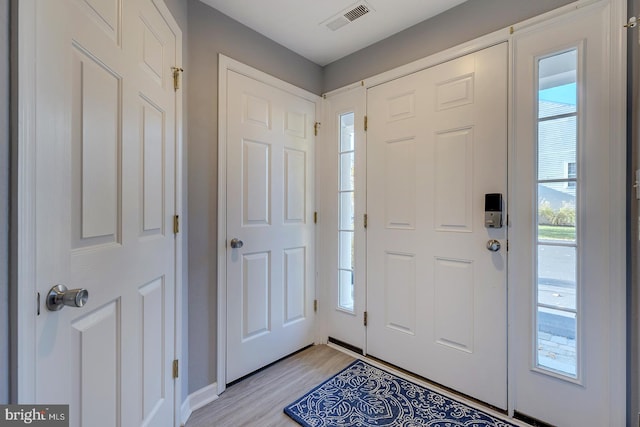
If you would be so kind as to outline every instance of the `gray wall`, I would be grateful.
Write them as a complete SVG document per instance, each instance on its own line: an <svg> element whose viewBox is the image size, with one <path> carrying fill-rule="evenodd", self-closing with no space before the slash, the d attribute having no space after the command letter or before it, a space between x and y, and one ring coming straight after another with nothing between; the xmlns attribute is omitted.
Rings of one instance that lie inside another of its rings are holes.
<svg viewBox="0 0 640 427"><path fill-rule="evenodd" d="M8 290L8 234L9 204L9 101L9 0L0 0L0 201L0 330L0 374L0 404L9 402L9 375L4 374L9 372L9 329Z"/></svg>
<svg viewBox="0 0 640 427"><path fill-rule="evenodd" d="M332 63L324 67L324 93L332 90L425 57L532 17L572 2L571 0L470 0L435 17L415 25L408 29Z"/></svg>
<svg viewBox="0 0 640 427"><path fill-rule="evenodd" d="M188 151L188 168L189 274L188 317L189 367L189 394L216 381L216 370L217 262L217 211L218 89L218 53L223 54L317 94L322 91L322 68L316 65L224 15L197 0L188 0L189 46L189 59L184 71L188 78L188 126L189 130Z"/></svg>

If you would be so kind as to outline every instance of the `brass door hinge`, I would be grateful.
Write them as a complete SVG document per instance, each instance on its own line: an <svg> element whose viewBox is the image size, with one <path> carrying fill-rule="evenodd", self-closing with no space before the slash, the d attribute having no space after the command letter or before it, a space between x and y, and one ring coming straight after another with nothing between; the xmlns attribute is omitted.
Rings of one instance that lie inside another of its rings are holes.
<svg viewBox="0 0 640 427"><path fill-rule="evenodd" d="M174 379L177 379L179 376L179 363L178 359L174 359L176 360L173 360L172 369L172 375Z"/></svg>
<svg viewBox="0 0 640 427"><path fill-rule="evenodd" d="M367 228L368 224L368 215L366 214L364 214L364 218L363 220L364 224L364 228Z"/></svg>
<svg viewBox="0 0 640 427"><path fill-rule="evenodd" d="M318 308L318 300L316 300L318 299L314 300L314 312L317 312Z"/></svg>
<svg viewBox="0 0 640 427"><path fill-rule="evenodd" d="M313 221L314 219L314 224L317 224L318 219L318 215L317 210L315 213L314 211Z"/></svg>
<svg viewBox="0 0 640 427"><path fill-rule="evenodd" d="M173 230L174 234L178 234L179 232L179 217L178 215L174 215L173 222Z"/></svg>
<svg viewBox="0 0 640 427"><path fill-rule="evenodd" d="M174 90L175 91L177 91L180 87L180 73L184 72L183 68L177 67L172 67L173 72Z"/></svg>
<svg viewBox="0 0 640 427"><path fill-rule="evenodd" d="M368 129L368 116L365 115L364 118L364 131L366 132Z"/></svg>
<svg viewBox="0 0 640 427"><path fill-rule="evenodd" d="M367 326L368 322L368 313L366 310L364 313L364 322L363 322L365 327Z"/></svg>
<svg viewBox="0 0 640 427"><path fill-rule="evenodd" d="M317 136L318 136L319 128L321 124L320 122L315 122L314 125L314 135Z"/></svg>

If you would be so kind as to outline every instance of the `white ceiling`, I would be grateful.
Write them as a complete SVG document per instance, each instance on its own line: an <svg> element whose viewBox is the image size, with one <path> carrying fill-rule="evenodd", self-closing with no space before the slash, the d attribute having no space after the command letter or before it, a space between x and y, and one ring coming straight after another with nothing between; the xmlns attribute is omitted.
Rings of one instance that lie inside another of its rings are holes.
<svg viewBox="0 0 640 427"><path fill-rule="evenodd" d="M355 2L351 0L200 0L203 2L293 51L322 66L341 58L466 1L467 0L366 0ZM335 31L331 30L325 25L337 17L344 21L343 14L361 4L367 6L371 11Z"/></svg>

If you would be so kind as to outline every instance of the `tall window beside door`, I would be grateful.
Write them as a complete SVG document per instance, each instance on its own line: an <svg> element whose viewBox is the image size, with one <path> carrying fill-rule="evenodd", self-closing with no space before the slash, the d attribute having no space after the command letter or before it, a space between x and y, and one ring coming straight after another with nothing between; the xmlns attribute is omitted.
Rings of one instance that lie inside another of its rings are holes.
<svg viewBox="0 0 640 427"><path fill-rule="evenodd" d="M579 103L577 58L578 50L572 49L540 58L537 63L538 79L538 95L537 104L538 116L537 155L537 190L536 325L536 368L574 379L578 378L579 346L579 324L578 295L580 290L577 263L579 258L578 207L580 165L578 160L579 144Z"/></svg>
<svg viewBox="0 0 640 427"><path fill-rule="evenodd" d="M353 313L354 307L354 268L355 264L354 237L355 233L354 222L355 211L354 207L355 185L355 149L354 112L339 114L339 189L339 220L338 224L339 242L339 296L338 307Z"/></svg>

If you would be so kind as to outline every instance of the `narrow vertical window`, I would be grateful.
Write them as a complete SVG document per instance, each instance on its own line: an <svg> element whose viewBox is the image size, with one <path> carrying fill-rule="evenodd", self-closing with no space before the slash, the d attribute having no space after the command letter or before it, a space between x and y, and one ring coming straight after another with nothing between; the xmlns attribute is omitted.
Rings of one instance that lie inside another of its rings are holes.
<svg viewBox="0 0 640 427"><path fill-rule="evenodd" d="M574 379L578 377L578 320L580 315L578 308L579 279L577 265L579 246L577 227L579 220L577 206L580 182L580 167L577 154L579 149L578 130L577 50L573 49L540 59L538 63L538 86L537 185L536 318L536 367L556 374Z"/></svg>
<svg viewBox="0 0 640 427"><path fill-rule="evenodd" d="M355 213L354 208L354 172L355 151L354 136L354 112L339 115L339 192L339 219L338 223L339 243L339 297L338 306L342 309L353 312L354 308L354 266L355 262L354 245L354 217Z"/></svg>

